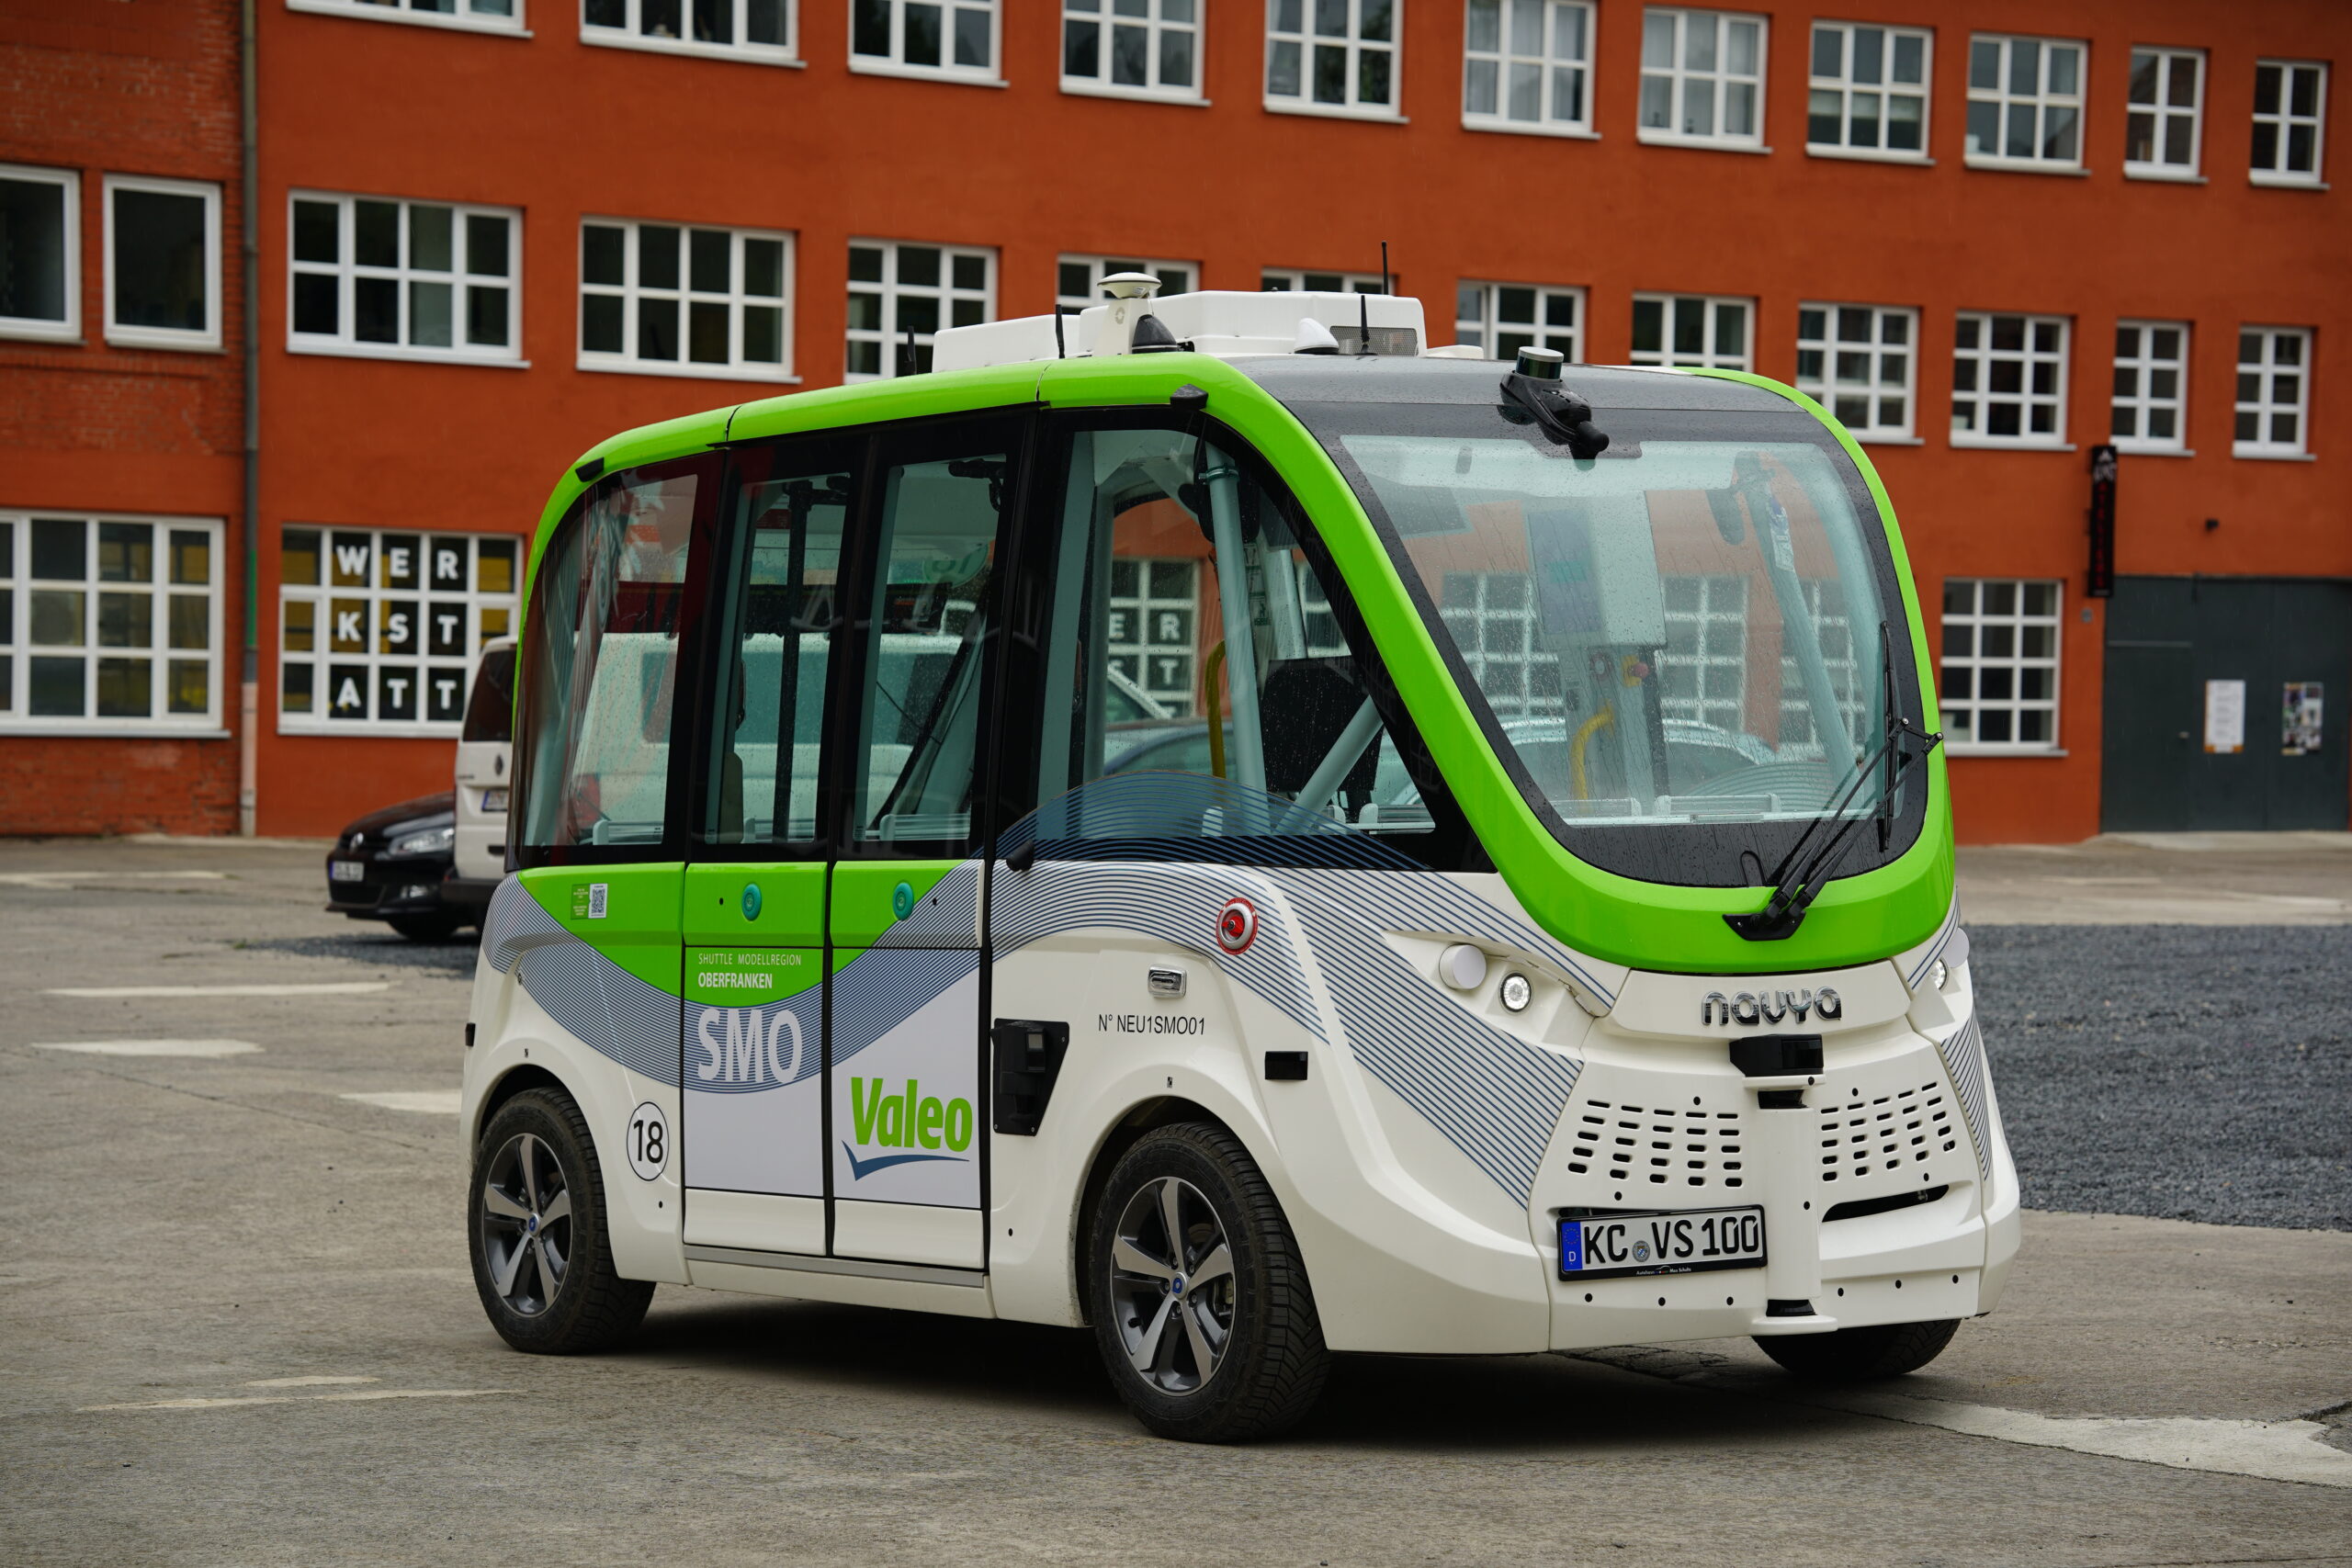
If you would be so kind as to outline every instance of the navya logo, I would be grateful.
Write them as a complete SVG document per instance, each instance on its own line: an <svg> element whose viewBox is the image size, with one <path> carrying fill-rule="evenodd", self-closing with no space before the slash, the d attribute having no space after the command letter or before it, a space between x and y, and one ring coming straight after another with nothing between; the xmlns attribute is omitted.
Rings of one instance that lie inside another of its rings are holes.
<svg viewBox="0 0 2352 1568"><path fill-rule="evenodd" d="M922 1097L918 1079L909 1078L900 1089L891 1089L885 1078L851 1078L854 1146L843 1145L855 1180L893 1166L923 1161L964 1161L973 1137L976 1117L971 1100ZM859 1155L860 1146L909 1152Z"/></svg>
<svg viewBox="0 0 2352 1568"><path fill-rule="evenodd" d="M1792 1016L1799 1024L1806 1021L1809 1013L1825 1021L1842 1018L1842 1000L1836 990L1826 987L1817 990L1777 991L1767 993L1739 992L1727 998L1723 992L1710 992L1702 1001L1702 1026L1726 1025L1752 1027L1761 1023L1779 1024Z"/></svg>

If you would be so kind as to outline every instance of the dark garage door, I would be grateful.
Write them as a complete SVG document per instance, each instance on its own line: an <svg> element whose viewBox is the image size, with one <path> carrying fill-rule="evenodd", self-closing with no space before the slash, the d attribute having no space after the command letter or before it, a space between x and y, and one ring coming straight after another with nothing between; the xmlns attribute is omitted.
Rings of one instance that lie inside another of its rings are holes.
<svg viewBox="0 0 2352 1568"><path fill-rule="evenodd" d="M2104 688L2102 827L2107 830L2343 829L2347 824L2347 723L2352 712L2352 583L2342 581L2120 577L2109 610ZM2244 750L2222 755L2204 750L2208 682L2245 682ZM2320 682L2322 719L2317 750L2291 755L2285 717L2288 686Z"/></svg>

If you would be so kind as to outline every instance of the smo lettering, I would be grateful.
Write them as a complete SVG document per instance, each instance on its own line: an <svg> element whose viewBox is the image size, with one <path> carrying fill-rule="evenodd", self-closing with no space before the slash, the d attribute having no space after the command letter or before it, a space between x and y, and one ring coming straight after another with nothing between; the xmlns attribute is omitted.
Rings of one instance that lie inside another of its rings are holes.
<svg viewBox="0 0 2352 1568"><path fill-rule="evenodd" d="M804 1063L804 1043L799 1019L788 1010L779 1010L773 1021L763 1021L757 1009L706 1009L696 1024L696 1037L707 1058L695 1066L695 1076L704 1082L788 1084L799 1074Z"/></svg>
<svg viewBox="0 0 2352 1568"><path fill-rule="evenodd" d="M946 1149L960 1152L970 1146L974 1127L974 1110L970 1100L920 1097L918 1080L910 1078L901 1091L888 1091L884 1078L851 1078L854 1141L857 1145L903 1148Z"/></svg>

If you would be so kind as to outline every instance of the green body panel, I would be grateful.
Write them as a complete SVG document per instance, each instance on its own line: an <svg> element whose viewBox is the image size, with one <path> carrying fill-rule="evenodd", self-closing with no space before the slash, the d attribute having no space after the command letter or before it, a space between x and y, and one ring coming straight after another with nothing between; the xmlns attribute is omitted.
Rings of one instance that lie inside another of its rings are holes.
<svg viewBox="0 0 2352 1568"><path fill-rule="evenodd" d="M683 940L688 943L821 947L826 941L824 923L827 865L822 862L718 863L689 865L684 875ZM743 889L751 885L761 890L759 914L748 919L743 913Z"/></svg>
<svg viewBox="0 0 2352 1568"><path fill-rule="evenodd" d="M684 868L679 862L650 864L543 867L519 873L519 880L533 898L570 933L580 938L631 975L671 994L679 994L681 984L681 895ZM593 915L593 888L605 888L603 917Z"/></svg>
<svg viewBox="0 0 2352 1568"><path fill-rule="evenodd" d="M921 901L942 878L962 863L959 859L836 863L831 887L831 940L838 945L870 946L902 918L896 907L898 888L903 884L914 900Z"/></svg>
<svg viewBox="0 0 2352 1568"><path fill-rule="evenodd" d="M1012 365L800 393L628 433L591 450L611 468L682 457L720 442L1041 402L1057 409L1167 405L1170 393L1188 383L1209 393L1208 412L1253 445L1281 473L1316 524L1417 725L1494 863L1528 913L1562 942L1597 957L1645 969L1708 974L1768 974L1870 964L1927 940L1944 919L1952 897L1954 868L1948 778L1940 752L1928 759L1927 818L1917 841L1891 865L1829 883L1796 933L1781 942L1749 942L1730 931L1721 917L1762 908L1766 889L1672 886L1612 874L1577 860L1536 818L1495 755L1355 495L1317 440L1270 394L1231 365L1206 355L1175 353ZM955 863L846 863L837 867L830 921L834 943L868 943L896 920L889 896L905 880L919 897ZM1917 596L1885 490L1860 447L1818 404L1783 385L1741 372L1698 372L1742 381L1785 397L1832 430L1864 478L1895 558L1926 712L1923 727L1938 723ZM585 485L568 473L549 501L531 558L535 573L553 527ZM743 879L741 866L713 874Z"/></svg>
<svg viewBox="0 0 2352 1568"><path fill-rule="evenodd" d="M821 983L826 974L821 948L780 947L725 948L689 946L684 950L684 997L690 1000L715 1006L740 1008L775 1002L803 992Z"/></svg>

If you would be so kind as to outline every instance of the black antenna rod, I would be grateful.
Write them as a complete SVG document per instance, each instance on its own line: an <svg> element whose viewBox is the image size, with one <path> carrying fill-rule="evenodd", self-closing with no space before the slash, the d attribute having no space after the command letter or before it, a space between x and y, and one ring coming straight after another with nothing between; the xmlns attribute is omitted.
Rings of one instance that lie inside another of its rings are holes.
<svg viewBox="0 0 2352 1568"><path fill-rule="evenodd" d="M1054 327L1057 347L1057 359L1066 358L1063 321L1063 307L1057 300L1054 309Z"/></svg>
<svg viewBox="0 0 2352 1568"><path fill-rule="evenodd" d="M1389 269L1387 243L1384 239L1381 243L1383 293L1388 295L1393 295L1393 282Z"/></svg>

